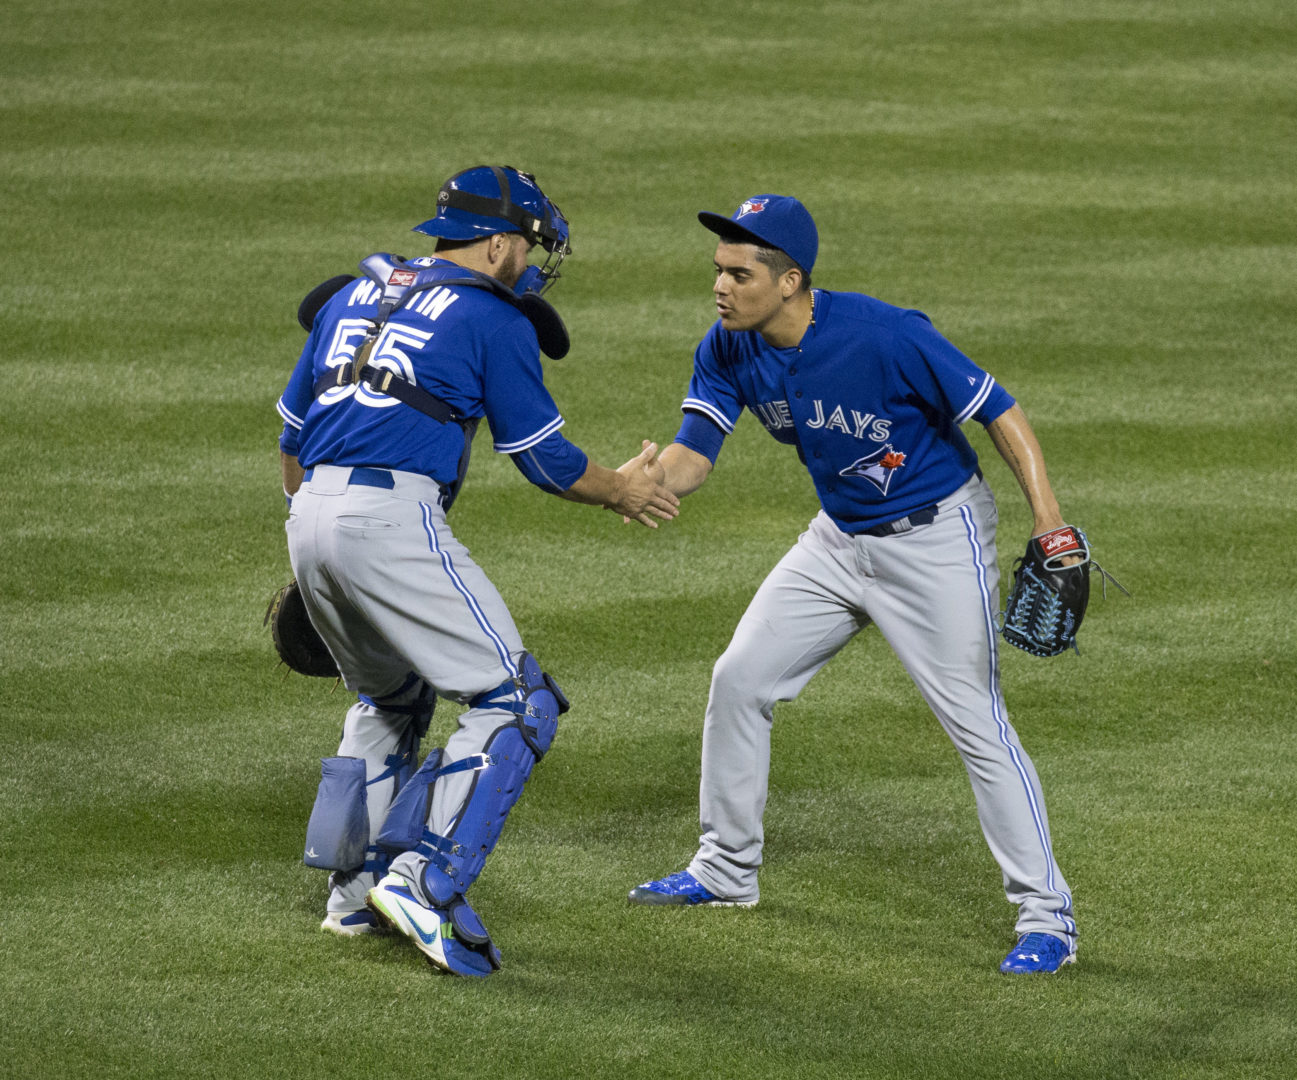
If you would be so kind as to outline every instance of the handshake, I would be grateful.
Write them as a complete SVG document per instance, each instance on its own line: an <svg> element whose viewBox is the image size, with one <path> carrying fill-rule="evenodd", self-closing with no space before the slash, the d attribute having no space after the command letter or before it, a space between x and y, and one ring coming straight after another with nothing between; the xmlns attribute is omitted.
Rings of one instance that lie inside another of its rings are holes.
<svg viewBox="0 0 1297 1080"><path fill-rule="evenodd" d="M712 459L678 442L673 442L659 455L657 443L643 439L641 452L614 471L590 462L584 475L561 495L566 498L599 505L621 515L625 524L635 520L648 528L658 528L657 519L668 520L678 517L680 498L698 489L712 470Z"/></svg>
<svg viewBox="0 0 1297 1080"><path fill-rule="evenodd" d="M634 520L650 528L658 528L656 518L669 520L677 516L679 511L679 499L667 485L667 470L659 456L657 444L649 440L643 440L641 452L615 470L622 481L618 486L620 497L606 504L607 508L622 515L624 524Z"/></svg>

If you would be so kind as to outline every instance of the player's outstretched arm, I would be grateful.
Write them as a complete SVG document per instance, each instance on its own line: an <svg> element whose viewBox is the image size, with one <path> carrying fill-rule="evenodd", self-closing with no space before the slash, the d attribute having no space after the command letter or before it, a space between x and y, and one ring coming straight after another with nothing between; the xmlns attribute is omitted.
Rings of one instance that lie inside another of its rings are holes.
<svg viewBox="0 0 1297 1080"><path fill-rule="evenodd" d="M622 465L618 471L624 473L630 470L642 470L654 481L681 497L689 494L698 489L712 469L712 463L708 458L678 443L671 443L660 455L645 457L651 452L656 453L656 445L649 440L643 440L641 454ZM631 517L623 516L623 523L629 523ZM636 518L645 524L649 524L641 518Z"/></svg>
<svg viewBox="0 0 1297 1080"><path fill-rule="evenodd" d="M1065 523L1048 479L1042 450L1032 428L1020 407L1016 404L985 427L993 444L1016 478L1027 499L1034 517L1033 535L1040 535L1062 527Z"/></svg>
<svg viewBox="0 0 1297 1080"><path fill-rule="evenodd" d="M649 440L643 440L641 454L622 465L618 471L624 472L632 467L641 468L654 480L681 497L692 493L700 487L712 469L712 462L706 457L679 443L672 443L656 457L645 460L645 452L654 444Z"/></svg>
<svg viewBox="0 0 1297 1080"><path fill-rule="evenodd" d="M708 477L713 467L712 461L705 456L678 442L673 442L658 455L657 461L664 470L663 484L675 494L682 497L696 491Z"/></svg>
<svg viewBox="0 0 1297 1080"><path fill-rule="evenodd" d="M679 498L651 475L647 468L657 457L657 444L646 443L642 453L615 471L590 461L582 476L566 490L559 493L561 497L592 505L600 505L651 528L657 528L656 518L670 520L678 515Z"/></svg>

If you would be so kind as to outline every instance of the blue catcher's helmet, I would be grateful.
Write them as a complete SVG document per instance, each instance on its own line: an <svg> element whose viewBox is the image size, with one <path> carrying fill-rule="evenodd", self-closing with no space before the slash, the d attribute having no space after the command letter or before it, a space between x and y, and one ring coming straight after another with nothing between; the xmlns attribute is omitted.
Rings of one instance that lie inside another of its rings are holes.
<svg viewBox="0 0 1297 1080"><path fill-rule="evenodd" d="M547 254L546 262L529 277L531 281L540 278L539 287L532 287L531 291L541 292L557 279L560 264L570 252L568 223L559 208L546 197L533 176L510 166L477 166L450 177L438 192L436 216L414 227L413 231L443 239L471 241L502 232L521 233L530 243L542 245Z"/></svg>

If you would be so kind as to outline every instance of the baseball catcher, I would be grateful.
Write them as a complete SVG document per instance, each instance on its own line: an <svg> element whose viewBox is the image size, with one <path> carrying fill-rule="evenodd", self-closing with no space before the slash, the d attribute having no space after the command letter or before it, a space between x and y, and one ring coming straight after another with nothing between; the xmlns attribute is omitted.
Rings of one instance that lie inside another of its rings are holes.
<svg viewBox="0 0 1297 1080"><path fill-rule="evenodd" d="M356 699L347 712L337 753L321 761L320 785L307 826L303 862L331 872L323 930L351 938L392 929L409 939L436 969L460 976L487 977L501 966L500 952L467 897L535 766L549 750L568 700L524 643L501 594L455 535L447 515L462 492L475 434L484 420L494 452L508 456L529 483L567 500L608 508L649 527L677 516L678 498L645 471L655 445L619 471L598 464L560 431L566 422L545 385L540 353L558 360L570 345L562 318L543 296L570 250L568 222L531 175L508 166L483 165L454 174L436 195L436 214L413 230L435 241L433 252L410 259L379 251L360 260L360 276L337 275L308 294L297 314L308 337L276 408L284 424L279 443L285 495L290 499L286 533L295 580L268 613L281 657L296 671L337 675ZM443 743L420 754L439 698L461 709Z"/></svg>

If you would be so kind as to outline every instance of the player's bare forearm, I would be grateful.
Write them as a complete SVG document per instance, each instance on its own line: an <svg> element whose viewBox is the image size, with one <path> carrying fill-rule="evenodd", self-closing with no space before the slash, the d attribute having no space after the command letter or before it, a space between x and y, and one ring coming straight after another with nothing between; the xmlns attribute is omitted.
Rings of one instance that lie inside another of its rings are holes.
<svg viewBox="0 0 1297 1080"><path fill-rule="evenodd" d="M590 461L582 476L566 490L560 493L561 497L586 504L602 506L651 528L657 528L656 518L670 520L678 515L679 499L656 479L647 468L653 461L657 451L656 444L648 443L640 454L616 471Z"/></svg>
<svg viewBox="0 0 1297 1080"><path fill-rule="evenodd" d="M712 462L705 456L680 443L673 442L658 455L657 460L663 468L664 474L663 484L675 494L682 497L696 491L708 477L713 467Z"/></svg>
<svg viewBox="0 0 1297 1080"><path fill-rule="evenodd" d="M711 471L712 463L704 456L678 443L672 443L659 455L655 444L648 440L643 440L641 454L625 463L618 471L624 474L633 471L642 471L652 480L680 498L698 489ZM651 524L641 516L636 518L644 524ZM623 515L623 521L628 523L631 517Z"/></svg>
<svg viewBox="0 0 1297 1080"><path fill-rule="evenodd" d="M281 450L281 473L283 481L283 487L285 495L291 498L300 487L303 480L304 471L300 465L297 457L286 453Z"/></svg>
<svg viewBox="0 0 1297 1080"><path fill-rule="evenodd" d="M988 425L986 429L996 449L1013 473L1027 499L1034 517L1034 536L1062 527L1064 520L1048 479L1042 450L1032 428L1020 407L1016 404Z"/></svg>

